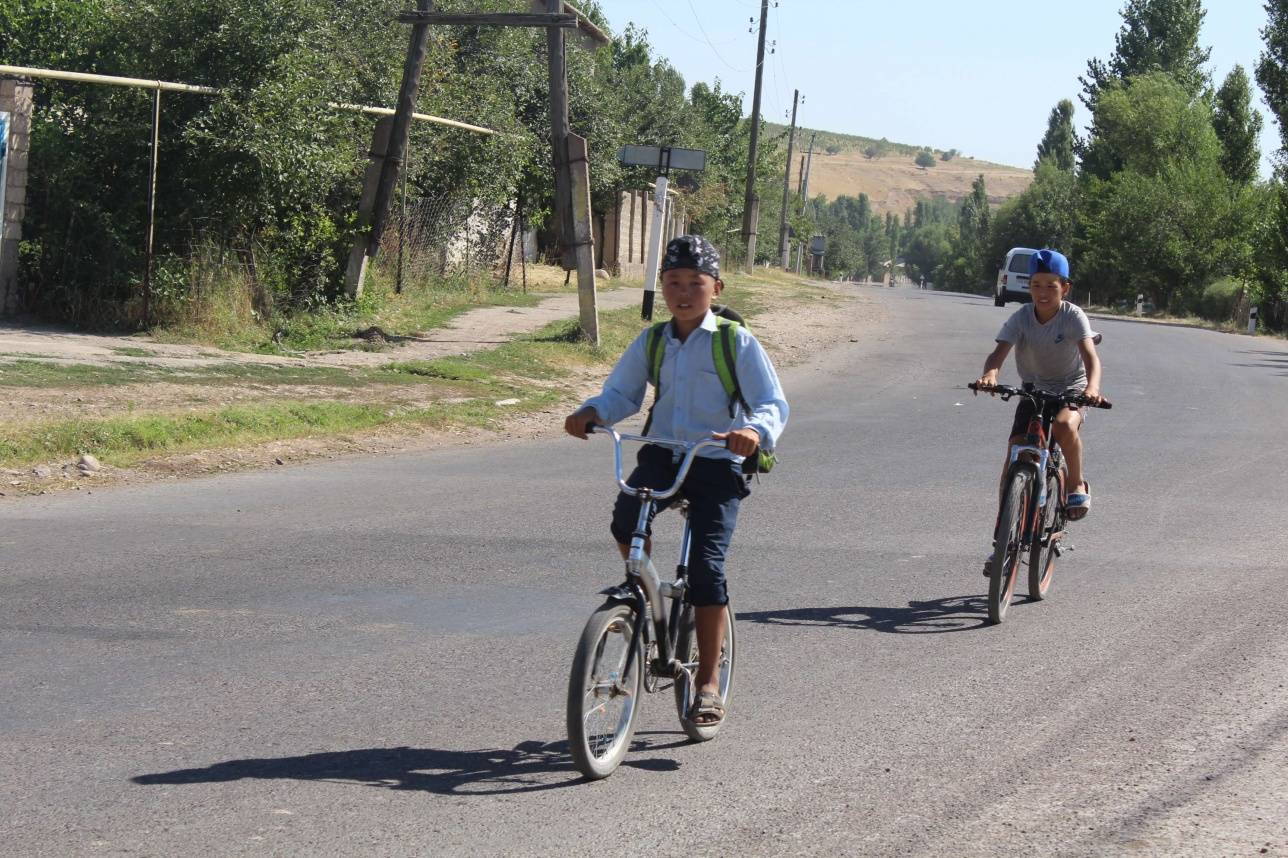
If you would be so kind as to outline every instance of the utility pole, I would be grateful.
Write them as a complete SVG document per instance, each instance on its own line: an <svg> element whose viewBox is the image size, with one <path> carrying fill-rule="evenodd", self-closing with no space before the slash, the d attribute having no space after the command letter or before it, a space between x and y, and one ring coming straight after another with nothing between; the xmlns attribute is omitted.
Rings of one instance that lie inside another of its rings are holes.
<svg viewBox="0 0 1288 858"><path fill-rule="evenodd" d="M548 75L550 97L550 116L553 163L555 170L555 213L564 271L572 271L577 269L572 220L572 191L567 148L570 131L564 33L561 27L552 26L547 28ZM545 6L548 15L563 12L563 0L546 0Z"/></svg>
<svg viewBox="0 0 1288 858"><path fill-rule="evenodd" d="M817 132L812 133L804 171L804 177L802 181L801 196L806 203L808 202L808 184L810 169L812 166L812 154Z"/></svg>
<svg viewBox="0 0 1288 858"><path fill-rule="evenodd" d="M375 139L388 135L383 146L372 145L372 156L380 159L379 173L373 189L366 234L359 236L352 250L346 271L345 288L350 297L358 297L361 293L368 262L376 255L388 219L389 205L398 181L410 135L410 126L418 94L420 79L428 48L429 28L427 23L419 21L413 24L396 107L388 131L376 131ZM418 0L416 12L428 16L433 10L433 0Z"/></svg>
<svg viewBox="0 0 1288 858"><path fill-rule="evenodd" d="M777 249L783 269L788 269L787 246L788 229L787 220L787 214L789 202L790 182L790 173L793 155L794 137L799 99L799 90L794 90L792 114L787 153L787 157L783 187L782 204L780 215L779 240Z"/></svg>
<svg viewBox="0 0 1288 858"><path fill-rule="evenodd" d="M768 9L768 0L761 0L761 7L752 112L746 187L744 206L742 236L747 246L746 271L754 270L759 209L759 199L755 189L764 57Z"/></svg>

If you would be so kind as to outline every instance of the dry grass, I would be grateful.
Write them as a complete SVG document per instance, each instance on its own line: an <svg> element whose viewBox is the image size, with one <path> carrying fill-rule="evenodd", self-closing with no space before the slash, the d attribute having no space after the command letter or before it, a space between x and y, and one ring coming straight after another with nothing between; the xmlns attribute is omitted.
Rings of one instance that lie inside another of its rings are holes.
<svg viewBox="0 0 1288 858"><path fill-rule="evenodd" d="M974 178L983 173L990 202L997 204L1023 191L1032 181L1031 170L990 163L960 156L946 162L937 159L934 166L923 170L913 164L913 156L893 153L872 159L866 158L859 149L846 149L833 156L815 151L810 170L810 192L816 195L822 194L831 199L844 195L856 197L861 193L867 193L875 212L893 211L901 215L918 200L941 195L954 202L969 194Z"/></svg>

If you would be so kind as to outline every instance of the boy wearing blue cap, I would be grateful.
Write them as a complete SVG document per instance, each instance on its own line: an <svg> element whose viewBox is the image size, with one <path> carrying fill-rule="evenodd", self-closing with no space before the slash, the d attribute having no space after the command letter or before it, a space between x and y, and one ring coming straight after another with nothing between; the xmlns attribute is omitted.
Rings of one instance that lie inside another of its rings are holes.
<svg viewBox="0 0 1288 858"><path fill-rule="evenodd" d="M693 442L711 437L726 440L727 448L707 448L696 457L681 490L690 503L689 518L693 536L688 575L688 600L695 606L699 657L695 701L688 717L697 725L719 724L726 712L719 694L718 671L728 597L723 568L741 502L750 492L741 463L761 450L772 452L785 425L789 409L771 361L755 337L741 325L735 328L734 368L741 397L732 401L718 375L711 348L719 326L711 305L723 288L717 250L702 236L688 235L669 241L661 267L662 294L673 319L663 328L663 355L656 383L656 397L645 435ZM628 347L605 382L602 390L565 419L565 431L585 440L590 424L612 425L640 411L651 380L646 328ZM669 487L678 471L678 454L654 444L641 447L629 486ZM625 558L639 511L639 499L620 492L614 508L611 531Z"/></svg>
<svg viewBox="0 0 1288 858"><path fill-rule="evenodd" d="M1033 253L1029 261L1029 292L1033 302L1020 307L1005 323L996 337L996 347L986 360L983 373L976 383L982 386L996 385L998 373L1012 348L1016 350L1016 365L1024 385L1052 393L1079 391L1094 402L1100 399L1101 367L1095 346L1098 336L1091 328L1086 314L1078 307L1064 300L1071 288L1068 260L1060 253L1050 248ZM1053 417L1052 431L1064 454L1068 469L1067 512L1070 521L1082 519L1090 509L1090 494L1083 472L1083 448L1078 430L1084 418L1083 410L1069 406ZM1030 400L1021 399L1017 408L1008 446L1024 434L1034 411Z"/></svg>

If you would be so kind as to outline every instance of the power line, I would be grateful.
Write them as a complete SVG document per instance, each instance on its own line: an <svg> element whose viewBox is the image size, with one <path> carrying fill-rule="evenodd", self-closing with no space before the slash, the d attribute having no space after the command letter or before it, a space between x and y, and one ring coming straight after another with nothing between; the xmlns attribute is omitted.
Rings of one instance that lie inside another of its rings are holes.
<svg viewBox="0 0 1288 858"><path fill-rule="evenodd" d="M742 74L749 73L748 69L737 68L728 62L720 53L717 47L711 40L705 29L699 16L691 0L686 0L696 22L707 44L720 62L733 71ZM661 9L660 3L657 8Z"/></svg>

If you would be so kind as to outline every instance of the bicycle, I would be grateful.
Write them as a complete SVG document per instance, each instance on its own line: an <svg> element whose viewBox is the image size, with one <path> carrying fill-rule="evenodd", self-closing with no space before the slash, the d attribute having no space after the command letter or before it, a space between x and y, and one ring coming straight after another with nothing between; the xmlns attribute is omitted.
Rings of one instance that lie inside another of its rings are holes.
<svg viewBox="0 0 1288 858"><path fill-rule="evenodd" d="M994 536L994 550L989 570L988 616L992 624L1003 622L1014 592L1021 555L1028 551L1029 598L1035 601L1044 600L1050 587L1056 560L1066 549L1063 543L1067 521L1066 494L1067 467L1063 455L1051 431L1053 415L1068 405L1113 408L1107 400L1090 400L1080 393L1053 394L1045 391L1001 385L985 386L973 382L967 385L973 391L999 395L1005 402L1016 396L1027 398L1034 406L1034 417L1030 420L1023 442L1011 444Z"/></svg>
<svg viewBox="0 0 1288 858"><path fill-rule="evenodd" d="M592 426L590 432L610 435L614 442L616 478L621 490L642 500L625 565L626 582L600 591L607 599L589 618L578 643L571 668L567 702L567 725L571 754L577 770L589 780L610 776L626 755L634 732L642 690L652 693L672 686L681 727L691 740L700 742L714 738L723 722L696 723L687 718L695 693L694 682L698 661L695 608L686 600L688 559L692 538L685 500L676 505L685 517L675 581L662 581L645 549L648 525L657 504L677 494L698 452L707 447L724 445L724 441L708 439L696 442L684 442L620 433L608 427ZM622 441L642 442L685 451L673 485L663 491L628 486L622 475ZM727 710L734 672L735 641L733 611L726 605L725 632L719 666L719 696Z"/></svg>

